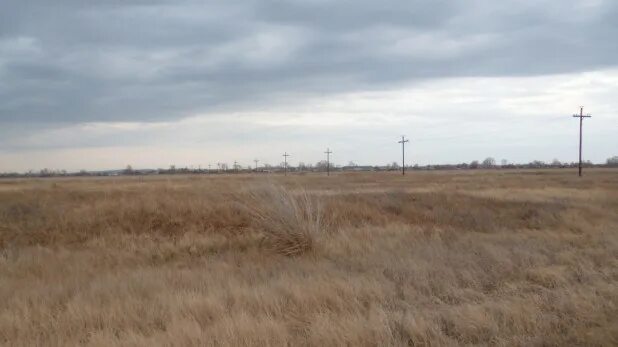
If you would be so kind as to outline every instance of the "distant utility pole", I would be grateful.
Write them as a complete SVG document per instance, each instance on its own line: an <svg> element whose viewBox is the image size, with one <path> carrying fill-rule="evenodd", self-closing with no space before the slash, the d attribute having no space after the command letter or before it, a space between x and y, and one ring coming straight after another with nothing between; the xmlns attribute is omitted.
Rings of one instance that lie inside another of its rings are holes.
<svg viewBox="0 0 618 347"><path fill-rule="evenodd" d="M233 166L235 173L238 173L238 165L236 159L234 162L234 168Z"/></svg>
<svg viewBox="0 0 618 347"><path fill-rule="evenodd" d="M283 157L284 155L284 175L287 175L287 157L292 156L289 154L286 153L288 152L284 152Z"/></svg>
<svg viewBox="0 0 618 347"><path fill-rule="evenodd" d="M211 165L209 162L208 167L208 172L210 175L211 171Z"/></svg>
<svg viewBox="0 0 618 347"><path fill-rule="evenodd" d="M255 165L255 172L259 171L258 170L258 164L259 160L258 159L254 159Z"/></svg>
<svg viewBox="0 0 618 347"><path fill-rule="evenodd" d="M405 175L405 143L409 142L409 140L404 138L406 137L403 134L400 141L397 142L402 144L402 175Z"/></svg>
<svg viewBox="0 0 618 347"><path fill-rule="evenodd" d="M329 176L330 160L330 154L334 153L328 148L327 147L327 151L323 153L327 154L327 176Z"/></svg>
<svg viewBox="0 0 618 347"><path fill-rule="evenodd" d="M590 114L584 115L583 114L583 106L580 106L580 113L579 115L575 114L572 116L580 119L579 144L579 159L578 172L580 178L582 175L582 136L583 118L590 118L591 116Z"/></svg>

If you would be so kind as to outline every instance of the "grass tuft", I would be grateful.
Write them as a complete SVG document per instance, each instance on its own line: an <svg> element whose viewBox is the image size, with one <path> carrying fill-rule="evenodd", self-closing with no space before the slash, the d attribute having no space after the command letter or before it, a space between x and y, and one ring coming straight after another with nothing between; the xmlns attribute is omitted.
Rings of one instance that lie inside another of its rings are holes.
<svg viewBox="0 0 618 347"><path fill-rule="evenodd" d="M252 217L256 227L263 232L265 244L271 251L288 256L296 256L313 249L316 235L323 231L324 225L322 208L317 198L308 194L306 190L294 192L282 186L270 184L252 190L243 205L249 212Z"/></svg>

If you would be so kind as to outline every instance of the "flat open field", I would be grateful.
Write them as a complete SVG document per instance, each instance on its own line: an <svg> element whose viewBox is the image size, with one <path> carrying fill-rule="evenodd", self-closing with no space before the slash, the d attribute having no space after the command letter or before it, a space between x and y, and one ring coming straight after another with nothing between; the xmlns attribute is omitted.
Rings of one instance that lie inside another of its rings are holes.
<svg viewBox="0 0 618 347"><path fill-rule="evenodd" d="M556 345L618 346L618 170L595 169L578 178L574 170L413 172L403 177L394 173L363 173L331 175L177 176L20 180L0 180L0 345L145 345L353 345Z"/></svg>

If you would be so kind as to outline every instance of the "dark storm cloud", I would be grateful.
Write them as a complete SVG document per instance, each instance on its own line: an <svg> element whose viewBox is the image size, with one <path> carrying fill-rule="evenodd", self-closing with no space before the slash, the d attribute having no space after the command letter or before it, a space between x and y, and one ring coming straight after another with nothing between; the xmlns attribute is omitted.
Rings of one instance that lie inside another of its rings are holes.
<svg viewBox="0 0 618 347"><path fill-rule="evenodd" d="M618 3L614 1L542 1L531 3L516 1L403 1L387 2L365 1L258 1L252 2L214 1L3 1L0 5L0 121L14 123L45 122L57 124L97 121L141 121L179 119L199 112L257 107L280 94L331 93L387 88L417 80L459 76L539 75L585 71L614 66L618 61L618 24Z"/></svg>

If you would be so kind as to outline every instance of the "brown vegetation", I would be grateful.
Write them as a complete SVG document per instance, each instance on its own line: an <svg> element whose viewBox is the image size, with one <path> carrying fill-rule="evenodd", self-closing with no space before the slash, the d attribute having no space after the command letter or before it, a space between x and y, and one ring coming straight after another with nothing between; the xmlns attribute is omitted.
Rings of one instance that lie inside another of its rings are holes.
<svg viewBox="0 0 618 347"><path fill-rule="evenodd" d="M594 169L579 180L572 170L476 172L415 172L405 177L387 173L287 176L191 176L18 180L0 180L0 345L392 345L617 345L618 337L618 170Z"/></svg>

